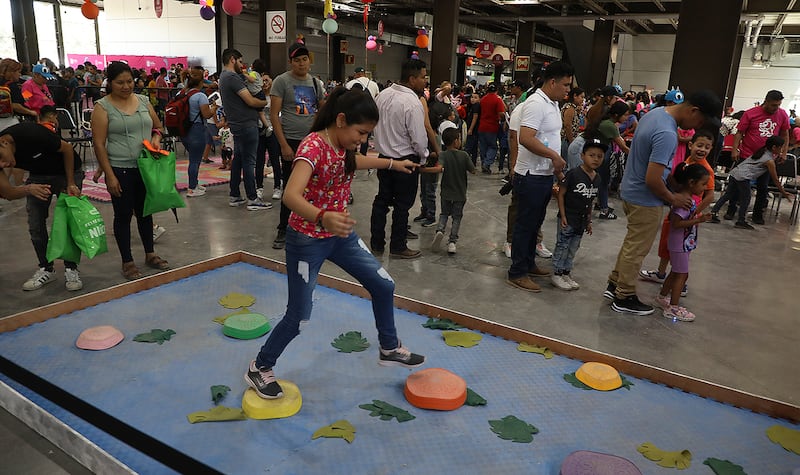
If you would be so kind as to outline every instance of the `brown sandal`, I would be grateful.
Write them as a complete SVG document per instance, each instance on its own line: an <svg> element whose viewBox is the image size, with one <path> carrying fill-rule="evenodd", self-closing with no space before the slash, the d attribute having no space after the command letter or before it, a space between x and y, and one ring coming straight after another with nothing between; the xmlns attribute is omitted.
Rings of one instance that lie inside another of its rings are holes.
<svg viewBox="0 0 800 475"><path fill-rule="evenodd" d="M122 268L122 275L128 280L136 280L142 277L142 275L137 267L133 261L127 263L123 263Z"/></svg>
<svg viewBox="0 0 800 475"><path fill-rule="evenodd" d="M154 269L161 270L166 270L170 269L169 262L156 255L146 259L146 265Z"/></svg>

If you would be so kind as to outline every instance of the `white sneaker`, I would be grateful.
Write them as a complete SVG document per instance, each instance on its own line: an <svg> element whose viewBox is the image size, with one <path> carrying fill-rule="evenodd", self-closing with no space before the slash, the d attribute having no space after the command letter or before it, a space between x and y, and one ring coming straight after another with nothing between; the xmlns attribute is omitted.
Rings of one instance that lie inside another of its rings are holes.
<svg viewBox="0 0 800 475"><path fill-rule="evenodd" d="M54 271L51 272L46 270L45 268L41 268L37 270L31 278L23 284L23 290L28 291L36 290L40 288L46 284L51 282L56 279L56 275Z"/></svg>
<svg viewBox="0 0 800 475"><path fill-rule="evenodd" d="M573 290L572 287L566 279L564 275L554 275L550 278L552 283L557 289L568 291Z"/></svg>
<svg viewBox="0 0 800 475"><path fill-rule="evenodd" d="M444 235L445 234L441 231L437 231L431 245L431 249L435 251L438 250L442 242Z"/></svg>
<svg viewBox="0 0 800 475"><path fill-rule="evenodd" d="M189 189L186 196L189 197L197 197L205 195L206 193L205 189L199 186L194 189Z"/></svg>
<svg viewBox="0 0 800 475"><path fill-rule="evenodd" d="M258 198L255 200L247 200L247 209L251 211L264 210L270 210L273 206L271 203L265 202Z"/></svg>
<svg viewBox="0 0 800 475"><path fill-rule="evenodd" d="M81 290L83 286L79 273L77 269L73 269L67 268L65 271L65 279L66 281L65 286L68 291L74 291Z"/></svg>
<svg viewBox="0 0 800 475"><path fill-rule="evenodd" d="M536 255L542 258L551 258L552 256L552 252L545 247L543 243L538 243L536 247Z"/></svg>
<svg viewBox="0 0 800 475"><path fill-rule="evenodd" d="M257 196L258 199L262 200L263 198L263 188L257 188L256 192Z"/></svg>
<svg viewBox="0 0 800 475"><path fill-rule="evenodd" d="M166 231L164 227L159 225L155 225L153 229L153 240L154 242L158 240Z"/></svg>
<svg viewBox="0 0 800 475"><path fill-rule="evenodd" d="M580 289L580 284L573 280L571 276L567 274L563 275L562 276L567 283L571 286L572 290L576 290Z"/></svg>
<svg viewBox="0 0 800 475"><path fill-rule="evenodd" d="M242 205L246 203L248 201L241 197L230 197L229 200L229 206L232 207L237 207Z"/></svg>
<svg viewBox="0 0 800 475"><path fill-rule="evenodd" d="M206 187L199 184L196 187L196 189L202 190L204 192L206 191Z"/></svg>
<svg viewBox="0 0 800 475"><path fill-rule="evenodd" d="M507 242L506 241L503 245L503 251L505 255L507 258L511 258L512 252L512 250L511 243Z"/></svg>
<svg viewBox="0 0 800 475"><path fill-rule="evenodd" d="M448 255L449 254L455 254L456 252L456 243L454 242L449 242L447 248Z"/></svg>
<svg viewBox="0 0 800 475"><path fill-rule="evenodd" d="M275 200L280 200L282 197L282 189L280 188L275 188L272 195L272 199Z"/></svg>

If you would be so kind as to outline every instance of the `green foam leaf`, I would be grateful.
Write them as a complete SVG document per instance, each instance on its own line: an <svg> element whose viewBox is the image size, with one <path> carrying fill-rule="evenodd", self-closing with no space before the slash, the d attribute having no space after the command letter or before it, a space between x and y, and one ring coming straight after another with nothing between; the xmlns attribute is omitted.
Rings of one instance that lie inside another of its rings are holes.
<svg viewBox="0 0 800 475"><path fill-rule="evenodd" d="M786 450L794 453L800 455L800 431L791 429L780 425L774 425L766 430L766 434L771 441L780 445Z"/></svg>
<svg viewBox="0 0 800 475"><path fill-rule="evenodd" d="M472 406L487 405L487 400L469 388L467 388L467 397L465 403L467 405Z"/></svg>
<svg viewBox="0 0 800 475"><path fill-rule="evenodd" d="M359 352L366 350L370 345L366 338L365 339L359 331L349 331L338 336L331 344L335 348L344 353Z"/></svg>
<svg viewBox="0 0 800 475"><path fill-rule="evenodd" d="M254 304L256 300L254 296L247 294L232 292L220 298L218 302L225 308L234 309L242 307L248 307Z"/></svg>
<svg viewBox="0 0 800 475"><path fill-rule="evenodd" d="M646 458L655 462L660 466L666 468L676 468L680 470L688 468L691 464L692 455L689 450L675 451L666 451L657 447L651 443L647 442L637 447L637 451L641 453Z"/></svg>
<svg viewBox="0 0 800 475"><path fill-rule="evenodd" d="M553 358L554 354L550 349L536 345L522 342L517 347L517 351L535 353L543 355L545 359L549 359Z"/></svg>
<svg viewBox="0 0 800 475"><path fill-rule="evenodd" d="M482 335L473 332L457 331L443 331L442 335L447 345L455 347L463 347L468 348L477 345L482 339Z"/></svg>
<svg viewBox="0 0 800 475"><path fill-rule="evenodd" d="M623 387L628 390L634 385L634 383L627 379L624 375L620 375L621 377L622 383L620 387Z"/></svg>
<svg viewBox="0 0 800 475"><path fill-rule="evenodd" d="M165 341L171 340L172 335L176 334L175 330L169 329L165 330L159 329L153 329L149 332L139 334L134 337L133 340L139 342L154 343L158 343L160 346Z"/></svg>
<svg viewBox="0 0 800 475"><path fill-rule="evenodd" d="M381 420L387 421L396 418L400 422L410 421L416 418L408 412L400 408L380 400L373 400L372 404L363 404L358 407L370 411L370 416L375 417L380 417Z"/></svg>
<svg viewBox="0 0 800 475"><path fill-rule="evenodd" d="M491 430L501 438L505 440L510 440L514 442L529 443L533 441L533 435L538 433L539 431L536 427L512 415L509 415L499 420L489 420Z"/></svg>
<svg viewBox="0 0 800 475"><path fill-rule="evenodd" d="M587 385L582 382L576 377L574 372L572 373L564 374L563 379L575 387L585 390L591 390L594 389Z"/></svg>
<svg viewBox="0 0 800 475"><path fill-rule="evenodd" d="M708 458L702 463L708 466L713 470L716 475L748 475L744 471L742 467L733 463L728 460L722 460L714 458Z"/></svg>
<svg viewBox="0 0 800 475"><path fill-rule="evenodd" d="M232 389L225 385L215 385L210 387L212 398L213 404L218 404L226 395Z"/></svg>
<svg viewBox="0 0 800 475"><path fill-rule="evenodd" d="M464 327L448 319L441 319L429 318L426 323L423 323L422 326L426 328L438 330L456 330L460 329Z"/></svg>
<svg viewBox="0 0 800 475"><path fill-rule="evenodd" d="M316 439L320 437L333 438L341 438L345 440L349 443L353 442L355 435L355 427L346 420L339 420L328 426L321 427L312 434L312 439Z"/></svg>

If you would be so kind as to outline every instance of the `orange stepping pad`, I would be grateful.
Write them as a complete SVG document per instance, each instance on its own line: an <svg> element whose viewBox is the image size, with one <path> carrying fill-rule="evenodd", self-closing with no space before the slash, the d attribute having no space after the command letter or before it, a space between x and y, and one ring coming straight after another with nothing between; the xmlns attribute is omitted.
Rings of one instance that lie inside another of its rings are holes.
<svg viewBox="0 0 800 475"><path fill-rule="evenodd" d="M405 396L409 403L418 408L447 411L457 409L465 403L467 395L467 386L463 378L445 369L439 368L430 368L413 373L407 378L404 390Z"/></svg>

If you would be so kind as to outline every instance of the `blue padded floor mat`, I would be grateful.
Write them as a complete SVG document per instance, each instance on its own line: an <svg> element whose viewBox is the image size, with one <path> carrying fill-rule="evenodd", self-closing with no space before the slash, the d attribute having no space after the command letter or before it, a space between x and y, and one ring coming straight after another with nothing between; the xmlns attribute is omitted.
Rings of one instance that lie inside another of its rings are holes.
<svg viewBox="0 0 800 475"><path fill-rule="evenodd" d="M800 457L769 441L764 430L775 424L797 429L795 425L634 378L631 390L620 389L612 392L584 391L565 382L562 375L574 372L582 362L564 357L544 359L541 355L517 351L517 343L487 335L472 349L446 346L440 332L422 327L427 317L397 309L398 334L409 349L427 355L426 368L443 367L463 377L470 388L488 400L487 406L464 407L452 412L427 411L413 407L404 399L403 386L410 370L377 366L377 339L370 301L319 286L316 290L311 322L289 346L275 368L277 377L295 382L303 394L303 407L297 415L286 419L189 424L185 415L213 407L209 387L224 384L233 389L220 404L238 408L246 386L242 375L266 338L245 341L226 338L213 318L233 311L221 307L216 300L230 292L250 293L258 300L249 308L277 322L286 307L285 275L244 263L237 263L0 335L0 355L142 431L224 473L434 474L451 473L557 474L566 455L581 449L618 455L634 462L644 474L669 472L640 456L635 447L648 441L665 450L692 450L692 467L679 473L712 474L711 469L701 463L708 457L731 460L750 474L789 474L800 465ZM45 401L42 405L138 473L163 473L168 469ZM110 350L96 352L77 349L74 341L85 327L111 323L123 332L126 340ZM488 422L511 414L539 428L531 444L504 441L491 432ZM357 406L379 399L408 410L416 419L408 422L382 421ZM330 344L340 333L359 330L372 344L367 352L341 354ZM357 428L352 445L341 439L310 439L315 430L344 418ZM134 335L156 328L175 330L176 336L162 345L133 342Z"/></svg>

